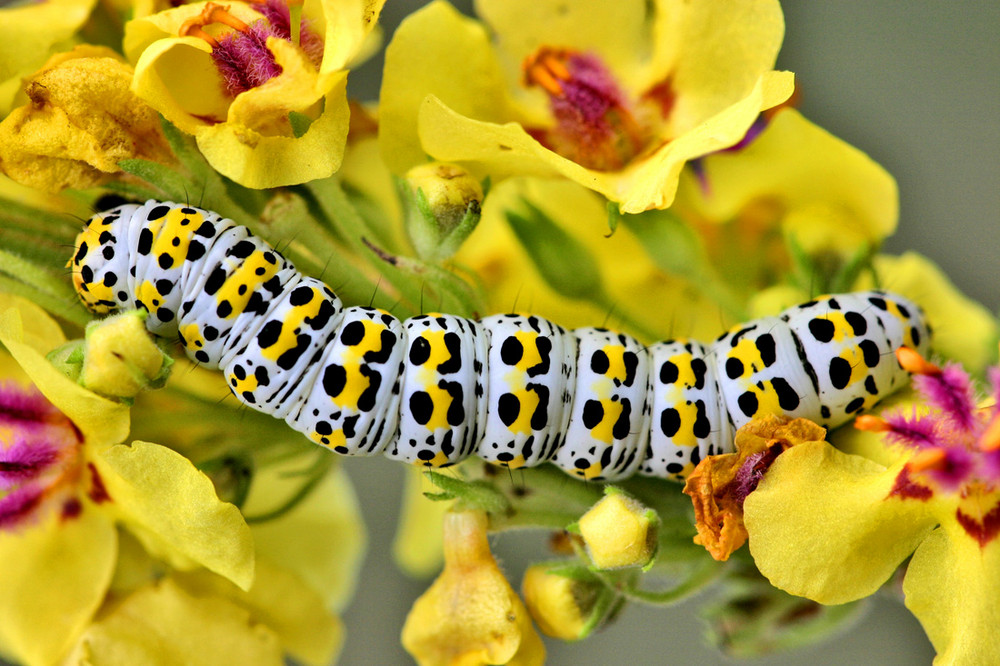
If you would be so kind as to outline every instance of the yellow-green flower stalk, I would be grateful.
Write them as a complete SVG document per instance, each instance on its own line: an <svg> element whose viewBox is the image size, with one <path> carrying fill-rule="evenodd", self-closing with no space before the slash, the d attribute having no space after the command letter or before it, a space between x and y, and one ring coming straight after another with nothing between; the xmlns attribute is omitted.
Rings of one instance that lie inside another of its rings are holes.
<svg viewBox="0 0 1000 666"><path fill-rule="evenodd" d="M416 601L407 618L402 634L403 645L421 666L452 665L518 664L523 665L544 663L546 649L533 626L527 610L500 570L490 551L487 538L488 519L485 513L477 511L457 511L446 514L444 522L444 570L427 591Z"/></svg>
<svg viewBox="0 0 1000 666"><path fill-rule="evenodd" d="M1000 617L1000 462L1000 367L991 371L992 396L988 407L978 408L975 390L966 372L957 363L939 367L904 346L896 354L902 366L913 373L925 405L922 411L913 408L859 419L857 427L884 434L886 442L901 452L898 460L887 467L861 457L842 453L823 442L808 442L779 455L744 503L745 521L750 537L750 550L759 569L777 587L822 603L837 604L865 597L875 592L907 557L911 557L903 583L906 604L923 625L938 654L936 664L984 664L1000 662L1000 644L993 638Z"/></svg>
<svg viewBox="0 0 1000 666"><path fill-rule="evenodd" d="M13 110L0 124L0 170L15 181L48 192L56 192L66 188L82 189L102 184L121 172L119 161L138 158L164 163L173 162L156 112L130 91L133 71L116 53L104 47L81 45L66 53L55 54L26 82L27 103Z"/></svg>
<svg viewBox="0 0 1000 666"><path fill-rule="evenodd" d="M129 430L129 409L88 391L57 371L42 355L66 342L58 325L39 308L22 299L0 294L0 339L10 356L0 357L0 370L7 381L0 392L0 557L5 566L5 584L0 587L0 642L6 653L28 664L49 664L61 657L90 621L107 592L117 559L120 525L133 534L150 553L178 568L204 567L248 589L254 576L254 555L250 531L236 507L218 500L210 480L179 454L159 445L138 441L123 445Z"/></svg>
<svg viewBox="0 0 1000 666"><path fill-rule="evenodd" d="M203 155L218 172L249 188L265 188L302 183L334 174L342 163L350 116L346 96L347 71L353 59L359 55L378 18L384 0L318 0L302 4L303 24L293 21L288 5L280 0L269 0L258 4L232 2L224 7L211 2L200 2L174 8L132 21L126 27L124 51L136 68L132 90L181 130L194 136Z"/></svg>
<svg viewBox="0 0 1000 666"><path fill-rule="evenodd" d="M792 75L772 70L784 32L783 18L777 1L689 3L673 0L567 4L553 0L478 0L475 8L483 23L463 18L445 2L435 2L412 15L400 26L388 48L380 102L380 136L384 159L397 174L430 157L463 164L478 172L496 177L522 174L566 177L603 194L628 214L671 205L683 163L739 142L760 112L784 101L793 91Z"/></svg>

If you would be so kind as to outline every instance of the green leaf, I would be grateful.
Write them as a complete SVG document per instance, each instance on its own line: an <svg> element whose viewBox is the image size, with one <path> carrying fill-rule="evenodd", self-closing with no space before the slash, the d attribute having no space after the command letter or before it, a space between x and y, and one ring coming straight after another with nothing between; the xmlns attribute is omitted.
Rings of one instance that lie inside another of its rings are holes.
<svg viewBox="0 0 1000 666"><path fill-rule="evenodd" d="M578 240L564 231L540 209L525 198L520 201L525 212L506 211L506 217L511 228L546 282L557 292L570 298L590 300L600 303L606 302L599 266L590 251Z"/></svg>
<svg viewBox="0 0 1000 666"><path fill-rule="evenodd" d="M141 179L159 189L163 194L162 198L184 202L190 199L190 181L171 167L147 160L141 159L126 159L117 164L124 171Z"/></svg>

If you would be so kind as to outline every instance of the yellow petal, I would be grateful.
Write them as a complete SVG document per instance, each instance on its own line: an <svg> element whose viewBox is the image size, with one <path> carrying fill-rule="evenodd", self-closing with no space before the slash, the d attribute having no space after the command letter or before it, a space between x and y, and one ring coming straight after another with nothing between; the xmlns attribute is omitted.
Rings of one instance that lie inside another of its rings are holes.
<svg viewBox="0 0 1000 666"><path fill-rule="evenodd" d="M740 140L760 111L781 102L791 94L793 87L792 75L786 72L766 72L746 96L687 132L672 139L648 156L637 159L620 171L608 172L588 169L545 148L516 123L497 124L464 117L433 95L426 97L419 111L418 132L425 150L437 160L462 162L499 176L518 174L551 176L560 175L590 188L619 203L622 213L635 213L654 208L666 208L673 202L681 169L687 160L725 148Z"/></svg>
<svg viewBox="0 0 1000 666"><path fill-rule="evenodd" d="M158 39L142 50L136 63L132 86L133 92L182 131L192 134L201 129L223 121L226 117L230 100L225 94L220 76L210 58L211 48L204 40L193 37Z"/></svg>
<svg viewBox="0 0 1000 666"><path fill-rule="evenodd" d="M507 83L493 52L489 36L480 22L464 17L447 3L438 1L431 3L402 22L386 49L383 79L379 102L379 143L383 158L392 171L399 174L427 160L418 135L417 115L425 96L437 95L447 107L462 115L487 121L500 122L511 115L504 93Z"/></svg>
<svg viewBox="0 0 1000 666"><path fill-rule="evenodd" d="M963 295L943 272L930 260L915 252L908 252L900 256L879 255L874 262L883 287L912 299L924 309L933 331L932 345L935 352L949 359L959 362L973 373L981 371L996 355L996 341L1000 330L997 320L986 308Z"/></svg>
<svg viewBox="0 0 1000 666"><path fill-rule="evenodd" d="M334 73L317 79L316 74L302 53L286 41L271 38L268 45L285 71L259 87L238 95L229 109L227 121L195 130L198 147L211 165L222 174L247 187L266 188L297 184L330 176L340 168L348 131L350 115L346 95L346 72ZM276 128L287 124L288 113L307 111L322 96L323 110L301 137L292 136L290 125L285 133L279 133Z"/></svg>
<svg viewBox="0 0 1000 666"><path fill-rule="evenodd" d="M3 582L0 586L0 644L18 660L31 665L54 664L89 622L103 599L113 573L117 550L116 531L110 518L86 502L80 514L74 518L65 520L53 513L43 524L27 526L20 532L0 531L0 559L3 569Z"/></svg>
<svg viewBox="0 0 1000 666"><path fill-rule="evenodd" d="M683 0L656 0L657 13L651 38L652 52L649 74L658 77L650 80L646 88L668 76L676 98L669 115L669 135L674 136L691 131L703 122L744 99L758 83L758 78L773 68L784 34L783 16L777 0L727 0L708 3L690 3ZM752 113L782 102L792 93L789 87L780 99L767 101ZM791 73L781 73L790 86Z"/></svg>
<svg viewBox="0 0 1000 666"><path fill-rule="evenodd" d="M0 313L15 307L20 313L20 317L23 328L23 337L18 338L40 353L45 354L66 342L66 338L57 322L43 309L24 298L5 293L0 293Z"/></svg>
<svg viewBox="0 0 1000 666"><path fill-rule="evenodd" d="M132 666L136 664L157 664L163 666L214 666L218 664L277 666L283 663L281 648L276 634L266 626L253 622L249 612L223 598L192 596L169 578L135 592L85 631L70 656L68 663L108 666Z"/></svg>
<svg viewBox="0 0 1000 666"><path fill-rule="evenodd" d="M937 652L935 665L1000 664L1000 641L996 640L996 629L1000 624L1000 543L995 539L983 548L966 534L956 522L944 523L919 545L908 567L903 586L907 606L919 620Z"/></svg>
<svg viewBox="0 0 1000 666"><path fill-rule="evenodd" d="M240 512L235 506L218 499L211 481L180 454L159 445L138 441L130 445L117 445L107 450L97 464L113 504L109 504L151 552L169 559L177 568L189 568L192 561L231 580L243 589L249 588L254 576L253 538Z"/></svg>
<svg viewBox="0 0 1000 666"><path fill-rule="evenodd" d="M214 597L227 600L250 613L250 622L263 625L276 634L284 650L297 660L309 665L322 666L334 663L344 639L343 627L338 617L332 613L317 592L292 573L259 557L253 586L245 592L223 578L203 570L174 574L174 580L189 593L199 598Z"/></svg>
<svg viewBox="0 0 1000 666"><path fill-rule="evenodd" d="M784 228L808 250L830 247L856 251L861 243L876 244L895 230L898 216L898 191L893 177L864 153L810 122L794 109L783 109L773 116L765 130L749 145L735 152L710 155L703 159L704 175L709 187L704 188L693 175L687 174L678 193L680 198L694 207L709 220L722 222L734 219L740 211L756 201L765 200L776 202Z"/></svg>
<svg viewBox="0 0 1000 666"><path fill-rule="evenodd" d="M778 588L826 604L844 603L873 594L927 535L937 522L923 500L888 497L902 464L887 469L864 458L841 453L825 442L807 442L785 451L775 461L756 490L744 502L744 521L750 536L750 551L760 571Z"/></svg>
<svg viewBox="0 0 1000 666"><path fill-rule="evenodd" d="M330 471L301 503L278 519L254 523L252 529L257 553L299 577L321 596L326 606L341 610L352 596L367 544L367 534L356 495L347 475L341 468ZM280 505L302 484L302 475L297 473L303 464L300 458L285 465L274 465L258 471L244 507L247 515L256 515Z"/></svg>
<svg viewBox="0 0 1000 666"><path fill-rule="evenodd" d="M39 343L44 348L48 344L25 335L41 330L47 339L54 340L56 336L45 332L49 325L40 323L49 317L34 306L24 306L22 300L17 306L0 312L0 340L36 386L50 402L74 422L83 434L88 446L97 451L123 440L129 432L129 411L127 407L98 396L75 383L55 369L34 345ZM22 322L26 320L30 322L27 332Z"/></svg>
<svg viewBox="0 0 1000 666"><path fill-rule="evenodd" d="M16 93L21 89L20 76L27 74L43 64L51 51L73 35L88 18L96 0L47 0L14 7L7 6L0 9L0 81L4 82L4 93L0 95L0 118L8 114Z"/></svg>
<svg viewBox="0 0 1000 666"><path fill-rule="evenodd" d="M428 492L436 493L441 491L428 478L421 468L410 466L406 472L406 483L403 495L403 507L393 545L393 554L396 562L404 572L411 576L418 577L427 577L440 569L443 557L442 524L444 516L455 502L449 501L432 501L423 495Z"/></svg>
<svg viewBox="0 0 1000 666"><path fill-rule="evenodd" d="M536 0L478 0L475 4L476 13L488 24L496 36L496 44L508 66L508 85L519 85L521 63L541 46L546 45L597 54L611 71L622 75L624 83L629 83L626 77L636 77L648 47L647 3L643 0L625 0L610 2L564 4L557 2L540 2ZM630 92L643 92L637 88Z"/></svg>
<svg viewBox="0 0 1000 666"><path fill-rule="evenodd" d="M306 2L303 15L316 18L315 29L324 32L324 52L320 70L323 75L345 69L364 48L366 40L376 25L385 0L320 0L320 2Z"/></svg>

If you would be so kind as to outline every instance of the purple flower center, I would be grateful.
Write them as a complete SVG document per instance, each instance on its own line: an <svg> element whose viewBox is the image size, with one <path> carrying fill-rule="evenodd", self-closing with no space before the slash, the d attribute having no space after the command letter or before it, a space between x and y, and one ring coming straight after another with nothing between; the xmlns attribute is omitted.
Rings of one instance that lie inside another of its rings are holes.
<svg viewBox="0 0 1000 666"><path fill-rule="evenodd" d="M647 146L652 130L638 121L636 109L598 56L544 46L526 59L522 66L526 86L540 86L549 96L550 108L556 121L555 127L548 129L528 129L529 133L552 150L586 167L601 170L619 170Z"/></svg>
<svg viewBox="0 0 1000 666"><path fill-rule="evenodd" d="M0 383L0 529L16 529L35 517L46 498L59 492L78 464L81 441L79 433L72 423L35 389L26 390L15 383Z"/></svg>
<svg viewBox="0 0 1000 666"><path fill-rule="evenodd" d="M292 42L291 19L289 7L283 0L268 0L251 6L264 17L248 25L228 12L225 8L210 2L206 5L201 15L188 21L182 26L180 34L202 37L212 45L212 57L222 77L227 93L233 97L263 84L282 73L282 67L276 63L273 53L266 47L269 36ZM308 29L308 21L303 20L300 24L299 46L318 70L323 57L323 42L320 37ZM207 34L202 28L215 22L230 26L233 30L216 39Z"/></svg>

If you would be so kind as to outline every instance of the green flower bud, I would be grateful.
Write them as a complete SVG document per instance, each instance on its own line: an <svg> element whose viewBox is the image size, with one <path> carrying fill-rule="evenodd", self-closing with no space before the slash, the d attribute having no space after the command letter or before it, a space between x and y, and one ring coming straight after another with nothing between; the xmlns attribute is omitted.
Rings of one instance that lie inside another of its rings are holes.
<svg viewBox="0 0 1000 666"><path fill-rule="evenodd" d="M406 224L409 236L419 257L428 261L441 261L453 255L479 222L483 192L480 183L461 167L452 164L435 162L414 167L398 185L406 214Z"/></svg>
<svg viewBox="0 0 1000 666"><path fill-rule="evenodd" d="M147 387L154 388L163 385L173 360L159 348L144 326L145 313L140 311L130 311L89 324L87 329L84 357L79 382L85 387L99 394L120 399L130 399Z"/></svg>
<svg viewBox="0 0 1000 666"><path fill-rule="evenodd" d="M619 489L609 486L605 490L605 496L581 517L576 527L585 544L592 563L599 569L612 569L636 566L646 566L651 563L656 551L658 528L661 520L654 510L648 508Z"/></svg>

